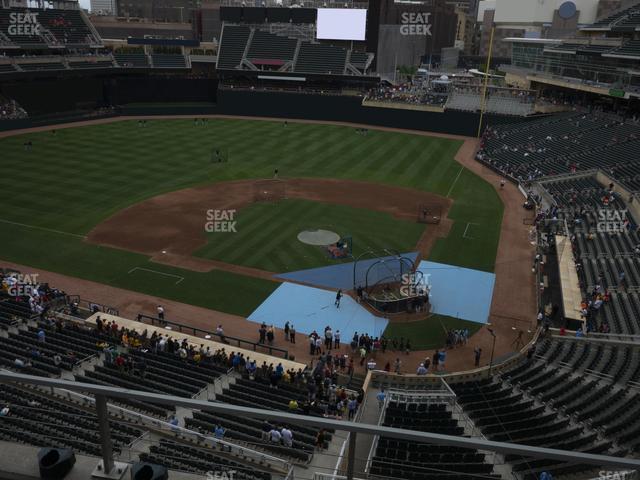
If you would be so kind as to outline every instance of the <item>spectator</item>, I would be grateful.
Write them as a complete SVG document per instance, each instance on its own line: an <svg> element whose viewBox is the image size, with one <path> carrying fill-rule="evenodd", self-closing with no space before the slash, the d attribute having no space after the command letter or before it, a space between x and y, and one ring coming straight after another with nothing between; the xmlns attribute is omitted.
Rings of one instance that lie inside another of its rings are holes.
<svg viewBox="0 0 640 480"><path fill-rule="evenodd" d="M295 344L295 338L296 332L294 327L293 324L292 324L290 328L289 335L289 341L293 344Z"/></svg>
<svg viewBox="0 0 640 480"><path fill-rule="evenodd" d="M293 445L293 434L291 430L285 427L283 427L280 433L281 435L282 441L284 446L287 447L291 448Z"/></svg>
<svg viewBox="0 0 640 480"><path fill-rule="evenodd" d="M266 420L265 420L262 425L261 432L262 430L262 440L267 442L270 438L270 433L273 429L273 426Z"/></svg>
<svg viewBox="0 0 640 480"><path fill-rule="evenodd" d="M376 395L376 398L378 402L379 409L381 409L383 408L386 397L386 394L384 388L381 388L380 392Z"/></svg>
<svg viewBox="0 0 640 480"><path fill-rule="evenodd" d="M179 422L178 418L174 415L173 414L170 418L169 422L172 426L171 429L173 432L177 432L180 430L179 427Z"/></svg>
<svg viewBox="0 0 640 480"><path fill-rule="evenodd" d="M400 359L398 358L397 357L394 363L394 371L396 374L400 374L401 372L401 367L402 363Z"/></svg>
<svg viewBox="0 0 640 480"><path fill-rule="evenodd" d="M225 336L223 328L221 324L219 324L216 329L216 334L217 334L219 338L221 343L228 344L228 343Z"/></svg>
<svg viewBox="0 0 640 480"><path fill-rule="evenodd" d="M349 421L354 420L356 412L358 407L357 400L353 397L351 397L348 402L347 406L348 410L348 417Z"/></svg>
<svg viewBox="0 0 640 480"><path fill-rule="evenodd" d="M477 346L474 350L474 363L475 367L479 367L480 363L481 353L482 355L482 349L478 347Z"/></svg>
<svg viewBox="0 0 640 480"><path fill-rule="evenodd" d="M276 444L280 444L282 436L279 430L275 428L272 428L269 433L269 438L270 442Z"/></svg>
<svg viewBox="0 0 640 480"><path fill-rule="evenodd" d="M324 429L322 429L317 433L316 437L315 446L320 451L324 449L325 445L326 438L326 434Z"/></svg>

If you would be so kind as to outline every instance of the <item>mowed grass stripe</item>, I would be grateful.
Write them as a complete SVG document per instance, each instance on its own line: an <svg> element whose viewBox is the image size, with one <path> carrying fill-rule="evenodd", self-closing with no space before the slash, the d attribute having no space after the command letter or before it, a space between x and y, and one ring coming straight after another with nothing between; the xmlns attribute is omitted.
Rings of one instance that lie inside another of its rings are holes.
<svg viewBox="0 0 640 480"><path fill-rule="evenodd" d="M244 209L238 213L237 233L230 234L214 234L209 237L209 244L196 252L198 256L220 260L231 261L244 265L276 272L281 272L334 264L334 260L329 259L326 249L301 243L296 237L303 230L325 229L336 232L340 237L353 236L354 255L358 255L368 249L373 248L379 251L386 248L408 251L412 250L423 230L423 225L396 219L387 214L343 206L291 199L282 201L275 205L255 204ZM229 249L231 244L236 245L232 253ZM224 235L224 242L217 240ZM287 222L282 222L281 218L286 218Z"/></svg>

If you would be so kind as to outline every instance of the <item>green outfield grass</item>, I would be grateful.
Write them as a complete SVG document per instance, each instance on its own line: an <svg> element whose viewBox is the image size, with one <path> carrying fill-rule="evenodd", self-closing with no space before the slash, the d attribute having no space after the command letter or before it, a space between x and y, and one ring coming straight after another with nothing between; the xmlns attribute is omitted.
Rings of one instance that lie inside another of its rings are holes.
<svg viewBox="0 0 640 480"><path fill-rule="evenodd" d="M304 176L354 179L404 186L451 196L455 202L449 216L456 222L448 239L437 241L431 260L490 271L494 266L502 214L502 205L493 187L462 167L453 158L462 142L452 140L373 130L365 137L356 134L352 127L304 124L240 120L211 120L205 125L195 126L193 120L150 120L145 128L132 121L56 130L56 134L45 132L0 139L0 191L4 193L0 215L0 258L125 288L241 315L250 313L276 287L275 283L216 272L202 274L153 264L145 256L88 244L81 238L101 221L125 207L159 194L201 184L247 178L270 178L276 167L284 177ZM173 285L161 276L129 274L136 266L185 278L179 285ZM211 154L216 148L228 153L229 162L221 164L211 164ZM33 141L33 150L25 151L23 142Z"/></svg>
<svg viewBox="0 0 640 480"><path fill-rule="evenodd" d="M405 253L413 251L425 225L397 219L388 214L359 208L300 200L289 199L274 203L256 203L238 212L236 216L236 233L220 232L209 234L208 244L197 252L197 256L248 266L279 273L335 264L336 260L331 259L324 248L301 243L296 237L301 231L321 229L332 231L343 237L351 236L353 245L353 255L357 256L369 249L380 251L385 248Z"/></svg>

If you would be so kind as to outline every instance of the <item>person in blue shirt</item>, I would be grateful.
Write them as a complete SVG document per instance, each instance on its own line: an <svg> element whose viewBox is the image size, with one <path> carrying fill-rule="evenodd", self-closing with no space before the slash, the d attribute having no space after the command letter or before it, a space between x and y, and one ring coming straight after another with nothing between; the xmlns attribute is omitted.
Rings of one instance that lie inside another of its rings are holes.
<svg viewBox="0 0 640 480"><path fill-rule="evenodd" d="M445 368L446 354L446 352L444 349L440 351L438 355L439 357L438 366L439 364L439 368L442 372Z"/></svg>
<svg viewBox="0 0 640 480"><path fill-rule="evenodd" d="M386 397L386 395L383 387L378 394L376 396L378 403L379 409L381 409L383 408Z"/></svg>
<svg viewBox="0 0 640 480"><path fill-rule="evenodd" d="M356 411L358 407L357 401L356 399L352 397L348 402L347 406L348 410L348 419L352 421L355 417Z"/></svg>
<svg viewBox="0 0 640 480"><path fill-rule="evenodd" d="M223 440L225 435L226 431L221 425L217 424L216 424L213 431L214 433L214 437L218 440ZM219 445L221 450L224 451L225 449L225 445L221 443ZM227 445L228 450L230 453L232 449L230 445Z"/></svg>
<svg viewBox="0 0 640 480"><path fill-rule="evenodd" d="M178 425L179 427L179 422L178 418L175 415L170 418L169 422L172 426L172 431L176 432L179 431Z"/></svg>

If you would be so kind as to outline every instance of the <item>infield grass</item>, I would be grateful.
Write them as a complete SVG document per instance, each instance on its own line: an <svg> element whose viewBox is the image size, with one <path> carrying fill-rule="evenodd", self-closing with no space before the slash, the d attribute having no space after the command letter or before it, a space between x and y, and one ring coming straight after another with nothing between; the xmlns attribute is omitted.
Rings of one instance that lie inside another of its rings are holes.
<svg viewBox="0 0 640 480"><path fill-rule="evenodd" d="M197 256L248 266L279 273L336 264L336 260L330 258L325 248L302 243L297 237L300 231L322 229L337 233L341 237L351 236L354 257L370 249L377 251L388 249L406 253L413 252L425 225L394 218L390 214L363 209L304 200L287 199L274 203L255 203L241 210L236 215L236 232L219 232L209 234L208 244L196 252Z"/></svg>
<svg viewBox="0 0 640 480"><path fill-rule="evenodd" d="M150 120L146 127L140 127L135 120L57 130L55 135L49 132L33 133L0 139L0 190L3 194L0 216L0 258L10 261L236 314L246 315L255 309L277 285L269 281L216 272L205 274L157 265L142 255L88 244L82 239L96 224L125 207L159 194L201 184L248 178L270 178L276 167L284 177L322 177L361 180L414 188L453 197L454 203L449 215L455 222L449 238L437 241L430 260L493 272L503 208L494 188L453 160L461 141L399 133L370 130L368 136L357 135L351 127L289 123L286 128L279 121L211 120L205 125L195 126L193 120ZM184 281L177 286L151 275L141 282L128 272L136 267L143 267L184 277ZM227 163L211 164L211 153L220 148L230 156ZM255 250L265 256L255 262L263 262L274 253L258 246ZM26 151L22 144L29 139L34 149ZM472 235L466 226L473 222ZM289 219L282 218L282 227Z"/></svg>

